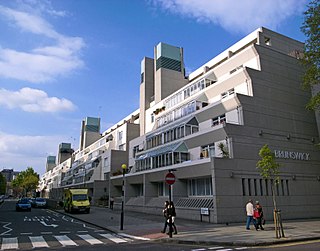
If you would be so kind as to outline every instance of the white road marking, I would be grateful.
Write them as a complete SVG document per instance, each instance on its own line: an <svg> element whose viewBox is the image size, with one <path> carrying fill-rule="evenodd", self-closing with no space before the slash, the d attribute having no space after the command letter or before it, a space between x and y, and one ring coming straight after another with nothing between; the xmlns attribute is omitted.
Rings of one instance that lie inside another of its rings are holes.
<svg viewBox="0 0 320 251"><path fill-rule="evenodd" d="M88 231L76 231L79 233L88 233Z"/></svg>
<svg viewBox="0 0 320 251"><path fill-rule="evenodd" d="M20 235L32 235L34 233L30 232L26 232L28 233L20 233Z"/></svg>
<svg viewBox="0 0 320 251"><path fill-rule="evenodd" d="M1 248L1 250L10 249L18 249L18 238L16 237L12 238L3 238Z"/></svg>
<svg viewBox="0 0 320 251"><path fill-rule="evenodd" d="M100 234L101 236L110 240L113 242L118 243L124 243L128 241L122 239L110 234Z"/></svg>
<svg viewBox="0 0 320 251"><path fill-rule="evenodd" d="M52 234L54 232L41 232L41 234Z"/></svg>
<svg viewBox="0 0 320 251"><path fill-rule="evenodd" d="M65 234L72 233L70 231L60 231L60 234Z"/></svg>
<svg viewBox="0 0 320 251"><path fill-rule="evenodd" d="M119 235L125 237L133 239L142 240L146 240L147 241L151 239L149 238L148 238L136 236L131 235L123 233L119 233Z"/></svg>
<svg viewBox="0 0 320 251"><path fill-rule="evenodd" d="M4 227L2 228L8 229L8 230L0 234L0 236L5 235L9 235L7 234L13 230L13 229L7 226L13 223L9 222L0 222L6 224L2 226Z"/></svg>
<svg viewBox="0 0 320 251"><path fill-rule="evenodd" d="M200 249L192 249L192 251L202 251L207 249L202 248Z"/></svg>
<svg viewBox="0 0 320 251"><path fill-rule="evenodd" d="M41 224L47 227L54 227L55 228L59 226L55 224L48 225L46 222L43 221L39 221Z"/></svg>
<svg viewBox="0 0 320 251"><path fill-rule="evenodd" d="M211 247L207 249L212 250L221 249L225 247L217 246L219 247Z"/></svg>
<svg viewBox="0 0 320 251"><path fill-rule="evenodd" d="M61 244L63 246L78 246L78 244L77 244L68 237L65 235L61 235L59 236L54 236Z"/></svg>
<svg viewBox="0 0 320 251"><path fill-rule="evenodd" d="M30 241L31 240L33 248L38 248L42 247L40 248L44 247L48 248L49 247L47 243L42 236L29 236Z"/></svg>
<svg viewBox="0 0 320 251"><path fill-rule="evenodd" d="M235 248L235 250L240 250L249 249L246 247L238 247L240 248Z"/></svg>
<svg viewBox="0 0 320 251"><path fill-rule="evenodd" d="M103 244L103 242L95 238L90 235L86 234L87 235L77 235L84 240L92 245L99 244Z"/></svg>

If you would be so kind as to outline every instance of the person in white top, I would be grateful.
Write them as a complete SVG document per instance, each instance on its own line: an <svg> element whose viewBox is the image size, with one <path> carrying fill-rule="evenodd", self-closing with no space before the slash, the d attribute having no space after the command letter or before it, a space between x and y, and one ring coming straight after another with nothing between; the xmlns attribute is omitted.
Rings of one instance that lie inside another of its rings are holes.
<svg viewBox="0 0 320 251"><path fill-rule="evenodd" d="M254 218L253 220L254 209L253 202L250 198L248 202L246 205L246 212L247 216L246 227L247 230L250 230L250 222L251 224L251 221L257 230L256 226Z"/></svg>

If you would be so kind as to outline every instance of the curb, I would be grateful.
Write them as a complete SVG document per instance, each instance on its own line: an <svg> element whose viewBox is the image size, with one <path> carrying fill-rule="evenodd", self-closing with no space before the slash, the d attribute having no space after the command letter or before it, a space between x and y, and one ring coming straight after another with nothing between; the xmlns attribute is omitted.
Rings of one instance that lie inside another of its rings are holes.
<svg viewBox="0 0 320 251"><path fill-rule="evenodd" d="M222 242L216 241L192 241L177 239L169 238L171 239L165 238L154 241L161 242L170 243L183 244L190 245L194 244L199 245L212 245L233 246L237 246L258 247L265 247L278 244L293 243L301 242L303 241L307 241L320 240L320 237L301 237L301 238L286 240L275 240L268 242L258 242L252 243L244 242L238 241L240 242L230 242L220 241Z"/></svg>

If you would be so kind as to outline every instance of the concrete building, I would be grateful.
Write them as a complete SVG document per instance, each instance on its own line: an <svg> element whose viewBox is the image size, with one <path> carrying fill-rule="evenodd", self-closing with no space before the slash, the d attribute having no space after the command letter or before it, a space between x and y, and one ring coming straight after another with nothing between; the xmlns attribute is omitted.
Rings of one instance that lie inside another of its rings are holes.
<svg viewBox="0 0 320 251"><path fill-rule="evenodd" d="M310 93L301 90L301 77L303 72L298 60L303 50L303 44L299 42L264 28L259 28L208 62L184 79L179 79L178 84L172 81L177 73L174 69L165 68L166 74L159 78L142 78L140 90L148 89L149 93L141 91L140 105L140 121L144 121L140 136L129 143L129 165L131 172L126 175L126 209L150 212L161 212L164 201L168 199L168 187L164 180L169 170L173 168L176 177L172 197L175 203L179 217L194 219L201 219L201 211L210 214L202 217L211 222L232 222L243 221L244 207L249 198L260 201L264 207L266 215L272 217L273 206L270 180L263 180L256 167L259 151L266 143L270 148L281 165L280 174L280 182L276 189L278 207L282 210L284 218L320 217L320 157L319 150L316 146L319 142L319 134L314 112L306 112L305 105L310 97ZM142 76L158 76L164 67L158 60L158 44L154 59L143 60ZM171 84L178 86L178 90L173 89L152 101L149 97L153 95L157 98L159 86L167 86ZM121 186L121 177L111 177L114 186ZM170 58L174 51L168 49L166 57Z"/></svg>
<svg viewBox="0 0 320 251"><path fill-rule="evenodd" d="M43 196L58 200L62 200L63 190L66 188L89 188L89 195L92 199L92 204L108 204L108 199L110 195L110 187L109 180L110 176L115 176L121 174L121 165L128 162L128 153L127 149L129 141L139 135L139 112L135 111L124 119L101 134L100 131L100 118L96 118L88 117L82 121L81 128L79 149L75 151L71 148L71 144L63 143L59 145L59 162L41 177L38 190L41 191ZM113 189L113 196L121 196L121 190ZM65 156L69 153L69 157Z"/></svg>
<svg viewBox="0 0 320 251"><path fill-rule="evenodd" d="M121 164L127 164L128 168L125 178L125 209L160 214L165 200L168 200L168 186L165 181L166 174L173 170L176 180L172 188L172 196L179 217L218 223L243 221L245 205L248 199L259 200L263 206L267 218L272 216L273 208L271 186L272 180L263 180L256 166L259 159L259 150L267 143L280 165L280 181L275 190L278 205L285 219L295 218L320 217L320 177L319 130L315 113L306 111L305 106L311 94L301 89L302 68L299 62L303 49L302 43L264 28L259 28L193 72L189 76L185 76L182 48L160 43L154 48L154 58L144 58L141 63L140 107L121 122L99 135L88 144L81 143L79 149L73 155L70 167L62 173L60 188L74 186L89 186L93 197L97 200L102 196L115 198L115 206L120 205L123 180ZM81 142L87 142L83 138L85 134L82 126Z"/></svg>

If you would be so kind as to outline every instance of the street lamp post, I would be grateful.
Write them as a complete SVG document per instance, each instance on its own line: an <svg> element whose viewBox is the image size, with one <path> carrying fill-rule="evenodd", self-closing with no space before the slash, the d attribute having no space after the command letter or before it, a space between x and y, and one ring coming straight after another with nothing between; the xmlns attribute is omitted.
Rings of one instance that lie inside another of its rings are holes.
<svg viewBox="0 0 320 251"><path fill-rule="evenodd" d="M124 207L125 191L125 172L127 167L126 164L122 164L121 168L122 168L123 179L122 182L122 196L121 213L120 230L123 230L124 216Z"/></svg>

